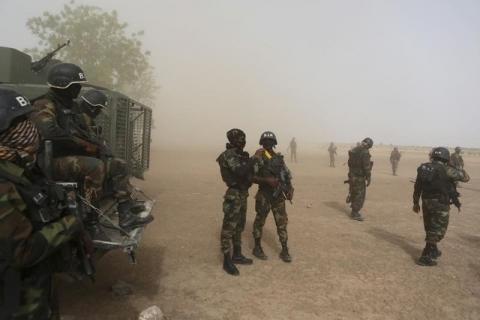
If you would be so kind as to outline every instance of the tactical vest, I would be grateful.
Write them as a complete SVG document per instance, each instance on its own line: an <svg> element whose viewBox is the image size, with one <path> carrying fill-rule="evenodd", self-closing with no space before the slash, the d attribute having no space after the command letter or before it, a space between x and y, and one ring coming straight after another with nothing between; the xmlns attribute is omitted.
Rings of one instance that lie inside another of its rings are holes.
<svg viewBox="0 0 480 320"><path fill-rule="evenodd" d="M435 162L425 163L420 166L417 171L418 173L418 179L420 179L422 183L422 198L429 199L438 199L445 204L449 204L449 196L448 192L449 184L451 183L449 178L448 178L445 166L439 163Z"/></svg>
<svg viewBox="0 0 480 320"><path fill-rule="evenodd" d="M363 166L362 149L358 147L355 148L349 151L348 166L349 166L350 172L351 173L355 175L362 176L367 175L365 174Z"/></svg>

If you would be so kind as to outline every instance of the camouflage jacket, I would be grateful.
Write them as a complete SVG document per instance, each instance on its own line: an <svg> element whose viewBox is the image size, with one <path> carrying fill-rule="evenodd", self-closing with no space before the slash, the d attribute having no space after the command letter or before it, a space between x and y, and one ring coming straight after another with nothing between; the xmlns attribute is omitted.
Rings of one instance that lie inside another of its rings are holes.
<svg viewBox="0 0 480 320"><path fill-rule="evenodd" d="M456 168L459 169L463 169L464 167L464 162L462 156L458 153L453 153L451 156L450 161L451 165Z"/></svg>
<svg viewBox="0 0 480 320"><path fill-rule="evenodd" d="M337 152L336 153L337 147L335 146L329 146L328 151L330 154L336 154Z"/></svg>
<svg viewBox="0 0 480 320"><path fill-rule="evenodd" d="M371 174L372 167L371 156L368 149L360 145L360 146L355 147L349 151L349 157L348 161L349 171L349 175L360 177L370 178Z"/></svg>
<svg viewBox="0 0 480 320"><path fill-rule="evenodd" d="M391 163L393 161L399 161L401 158L401 154L398 150L396 151L397 150L392 150L390 157L390 158Z"/></svg>
<svg viewBox="0 0 480 320"><path fill-rule="evenodd" d="M248 152L243 151L236 148L228 148L220 154L216 160L220 166L220 170L222 178L228 187L235 188L242 190L247 190L251 186L252 168L249 160L249 156Z"/></svg>
<svg viewBox="0 0 480 320"><path fill-rule="evenodd" d="M97 151L96 145L89 140L89 133L80 125L83 123L78 112L78 108L75 101L65 101L52 92L48 92L44 97L39 99L34 102L34 111L31 115L30 118L37 127L43 140L53 140L53 151L54 157L58 157L74 155L87 156L94 156Z"/></svg>
<svg viewBox="0 0 480 320"><path fill-rule="evenodd" d="M458 181L463 182L467 182L471 179L465 170L456 168L448 164L438 161L433 160L431 162L422 164L417 170L417 176L414 187L413 200L415 204L419 202L420 197L427 198L444 198L444 202L448 202L449 194L448 194L454 187L454 183ZM438 171L437 173L432 172L430 177L423 178L422 175L426 168L428 173L430 167Z"/></svg>
<svg viewBox="0 0 480 320"><path fill-rule="evenodd" d="M5 247L0 251L6 257L0 257L0 260L7 261L10 267L20 270L34 266L48 257L62 245L70 240L79 228L76 219L72 216L64 216L54 221L42 225L34 224L31 220L31 214L34 209L29 205L32 201L27 201L20 193L16 184L5 178L0 176L0 193L2 196L0 199L0 244ZM8 161L0 160L0 170L14 177L26 185L31 184L30 180L26 178L24 169Z"/></svg>
<svg viewBox="0 0 480 320"><path fill-rule="evenodd" d="M274 177L280 179L279 173L280 174L279 169L283 170L286 174L285 181L283 183L287 184L286 188L287 187L291 189L292 187L291 181L292 177L291 173L285 163L282 155L278 153L273 152L269 152L263 148L259 148L256 152L252 158L253 164L253 173L254 177L259 177L263 178L270 177ZM264 192L273 194L276 190L268 184L264 183L259 183L259 190L266 191Z"/></svg>

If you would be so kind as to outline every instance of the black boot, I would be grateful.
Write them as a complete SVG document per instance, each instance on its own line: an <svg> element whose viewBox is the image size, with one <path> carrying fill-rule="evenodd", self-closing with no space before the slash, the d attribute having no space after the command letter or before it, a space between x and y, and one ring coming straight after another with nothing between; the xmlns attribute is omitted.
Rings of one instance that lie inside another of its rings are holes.
<svg viewBox="0 0 480 320"><path fill-rule="evenodd" d="M290 255L288 249L286 241L285 243L282 243L282 250L279 255L279 256L283 261L288 263L292 261L292 259Z"/></svg>
<svg viewBox="0 0 480 320"><path fill-rule="evenodd" d="M354 220L361 221L365 220L364 219L360 213L360 212L352 210L351 214L351 218Z"/></svg>
<svg viewBox="0 0 480 320"><path fill-rule="evenodd" d="M118 204L117 208L119 216L119 225L122 229L131 230L140 227L144 226L154 220L153 216L149 215L145 217L141 217L141 216L131 211L132 207L132 203L130 201L126 201Z"/></svg>
<svg viewBox="0 0 480 320"><path fill-rule="evenodd" d="M427 243L423 251L421 256L417 262L418 265L425 266L433 266L437 265L437 263L432 257L432 253L433 253L435 249L434 248L435 245L430 243Z"/></svg>
<svg viewBox="0 0 480 320"><path fill-rule="evenodd" d="M231 258L230 253L225 253L224 255L224 259L223 268L225 271L226 272L231 275L237 276L240 274L238 269L236 267Z"/></svg>
<svg viewBox="0 0 480 320"><path fill-rule="evenodd" d="M436 260L437 259L442 255L442 252L438 249L437 244L434 244L434 245L431 255L432 259Z"/></svg>
<svg viewBox="0 0 480 320"><path fill-rule="evenodd" d="M248 265L253 263L253 260L246 257L242 254L241 250L241 246L234 246L233 251L232 259L233 263L238 264L243 264Z"/></svg>
<svg viewBox="0 0 480 320"><path fill-rule="evenodd" d="M267 260L268 258L265 254L261 246L261 240L260 238L256 238L255 241L255 246L252 252L253 255L258 258L262 260Z"/></svg>

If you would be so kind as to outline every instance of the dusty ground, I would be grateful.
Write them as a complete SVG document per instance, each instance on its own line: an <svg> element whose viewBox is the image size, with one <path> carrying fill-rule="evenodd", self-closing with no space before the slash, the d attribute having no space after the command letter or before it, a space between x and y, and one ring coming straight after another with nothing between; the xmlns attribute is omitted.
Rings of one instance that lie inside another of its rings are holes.
<svg viewBox="0 0 480 320"><path fill-rule="evenodd" d="M413 184L409 181L419 163L427 159L425 152L404 152L397 178L390 174L387 149L374 148L373 155L375 162L372 185L369 189L364 210L366 221L360 223L349 219L344 201L347 188L343 183L346 173L345 150L340 150L336 168L329 168L327 153L299 154L299 164L290 164L297 192L293 207L288 204L290 246L294 261L288 265L278 259L279 245L272 216L268 219L265 229L264 249L269 256L269 261L254 260L254 266L240 266L241 277L232 277L222 271L219 247L219 232L222 219L221 204L224 190L215 161L216 152L178 152L159 150L153 151L151 169L142 185L148 193L158 201L155 211L156 220L148 229L138 256L138 265L130 265L122 252L112 253L99 262L96 284L60 282L61 305L66 318L85 319L135 319L139 311L151 305L159 305L170 319L226 319L231 320L280 319L480 319L480 160L480 156L464 158L473 181L461 189L463 206L461 214L452 208L451 222L447 236L440 246L444 253L437 268L418 267L414 262L422 250L424 234L421 217L411 211ZM131 283L135 289L134 296L115 298L108 289L118 278ZM251 226L254 217L253 202L254 187L251 192L247 225L244 235L244 250L249 256L252 248Z"/></svg>

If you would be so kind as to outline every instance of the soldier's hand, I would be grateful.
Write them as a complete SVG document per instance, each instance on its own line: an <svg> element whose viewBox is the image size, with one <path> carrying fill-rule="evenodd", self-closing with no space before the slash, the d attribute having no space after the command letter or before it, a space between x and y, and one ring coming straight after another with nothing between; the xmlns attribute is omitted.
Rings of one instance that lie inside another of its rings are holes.
<svg viewBox="0 0 480 320"><path fill-rule="evenodd" d="M366 181L366 185L367 187L370 186L371 182L371 177L368 177Z"/></svg>
<svg viewBox="0 0 480 320"><path fill-rule="evenodd" d="M419 213L420 211L420 205L418 204L414 204L412 209L415 213Z"/></svg>
<svg viewBox="0 0 480 320"><path fill-rule="evenodd" d="M292 201L293 199L294 193L294 189L292 186L291 188L286 194L286 196L287 200Z"/></svg>
<svg viewBox="0 0 480 320"><path fill-rule="evenodd" d="M267 183L268 184L272 187L274 188L278 187L279 184L279 180L277 178L273 177L269 177L265 178L265 179Z"/></svg>
<svg viewBox="0 0 480 320"><path fill-rule="evenodd" d="M85 152L91 155L97 154L98 152L98 147L92 144L87 144L85 147Z"/></svg>

